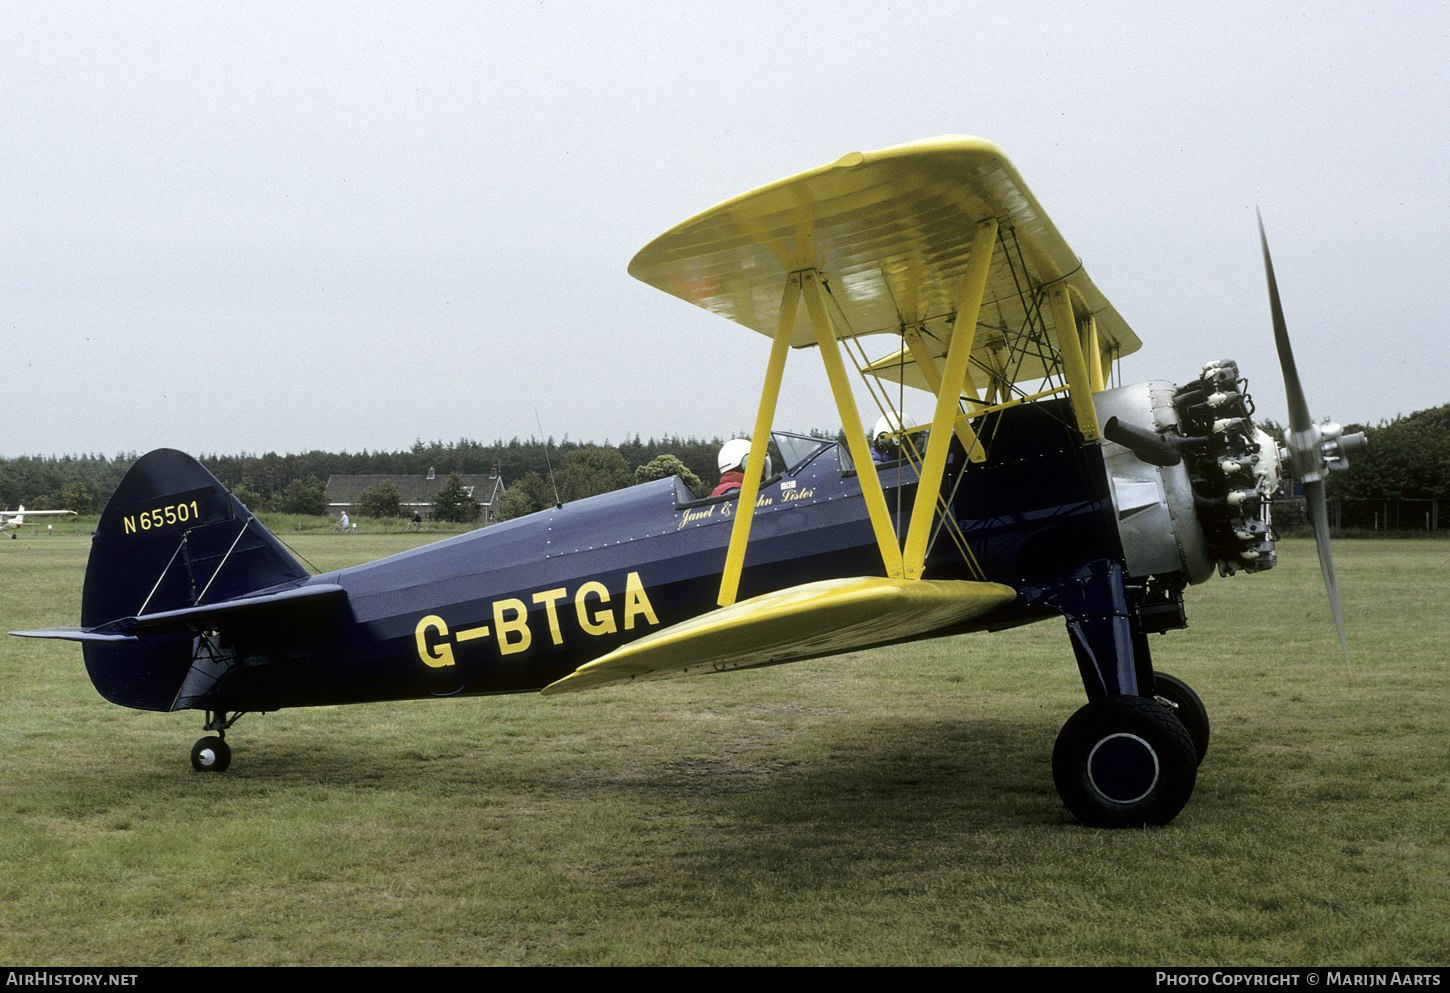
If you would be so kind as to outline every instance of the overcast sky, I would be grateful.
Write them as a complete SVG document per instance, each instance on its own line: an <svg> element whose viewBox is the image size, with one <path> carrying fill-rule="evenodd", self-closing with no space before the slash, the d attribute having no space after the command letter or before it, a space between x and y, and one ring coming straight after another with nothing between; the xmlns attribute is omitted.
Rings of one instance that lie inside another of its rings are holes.
<svg viewBox="0 0 1450 993"><path fill-rule="evenodd" d="M598 441L667 434L727 436L751 425L769 341L629 278L626 263L651 238L713 203L848 153L945 133L975 134L1001 144L1095 281L1146 344L1125 362L1125 380L1191 380L1207 359L1238 358L1263 416L1285 420L1253 211L1263 209L1299 367L1315 417L1369 423L1450 401L1443 275L1447 258L1450 4L1206 3L1171 12L1163 3L784 2L76 3L0 2L0 313L6 346L0 455L139 452L162 446L203 453L406 448L415 441L551 436ZM837 422L815 351L793 353L777 427L831 427Z"/></svg>

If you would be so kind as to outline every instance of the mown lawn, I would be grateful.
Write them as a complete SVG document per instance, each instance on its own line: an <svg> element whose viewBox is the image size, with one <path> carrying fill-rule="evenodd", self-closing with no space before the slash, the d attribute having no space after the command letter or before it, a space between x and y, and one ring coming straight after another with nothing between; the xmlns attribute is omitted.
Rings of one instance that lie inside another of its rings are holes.
<svg viewBox="0 0 1450 993"><path fill-rule="evenodd" d="M0 638L0 962L30 965L299 964L1447 964L1450 960L1450 668L1450 543L1345 541L1335 547L1353 654L1348 666L1340 655L1311 542L1283 542L1280 567L1266 575L1213 581L1189 592L1190 629L1153 639L1156 663L1196 686L1215 724L1194 799L1170 827L1120 833L1081 828L1052 789L1049 760L1056 732L1083 697L1061 624L931 642L752 672L545 698L534 695L289 711L245 718L227 736L236 751L231 772L200 776L187 761L201 715L137 713L105 704L88 684L77 645ZM5 629L75 624L87 539L63 535L0 542ZM321 570L367 559L438 536L301 534L286 537Z"/></svg>

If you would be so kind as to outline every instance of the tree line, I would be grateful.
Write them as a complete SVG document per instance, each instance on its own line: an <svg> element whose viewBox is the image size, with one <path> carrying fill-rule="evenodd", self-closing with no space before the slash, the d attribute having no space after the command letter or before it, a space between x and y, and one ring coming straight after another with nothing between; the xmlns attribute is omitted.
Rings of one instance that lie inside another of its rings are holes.
<svg viewBox="0 0 1450 993"><path fill-rule="evenodd" d="M1450 497L1450 404L1395 417L1375 426L1352 424L1344 426L1344 434L1363 431L1368 443L1368 450L1352 456L1348 469L1327 473L1325 490L1327 498L1347 500L1429 500ZM1260 424L1274 439L1282 444L1285 428L1275 422L1267 421Z"/></svg>
<svg viewBox="0 0 1450 993"><path fill-rule="evenodd" d="M302 513L301 505L325 507L325 482L330 475L423 475L432 470L442 475L502 473L506 488L504 518L679 472L698 493L704 493L717 477L716 456L723 439L666 437L643 440L638 436L615 445L514 439L484 444L473 440L417 442L408 450L391 452L202 455L199 460L252 509ZM1353 459L1349 469L1328 476L1327 495L1348 500L1438 499L1450 496L1450 403L1370 426L1349 424L1344 431L1365 431L1370 450ZM113 457L94 455L0 457L0 507L12 509L22 504L33 509L71 509L83 514L99 512L137 456L127 452ZM1281 440L1282 429L1270 422L1264 426Z"/></svg>
<svg viewBox="0 0 1450 993"><path fill-rule="evenodd" d="M1330 474L1325 493L1332 497L1365 500L1392 499L1437 499L1450 496L1450 403L1399 417L1374 427L1352 425L1345 428L1346 433L1364 430L1370 450L1352 459L1350 469Z"/></svg>
<svg viewBox="0 0 1450 993"><path fill-rule="evenodd" d="M406 451L337 453L316 450L298 454L201 454L197 459L255 511L304 512L296 508L316 505L330 475L427 475L502 473L507 495L519 486L525 492L513 501L517 505L529 494L552 506L556 486L561 500L571 500L635 483L635 470L669 454L697 479L713 482L717 474L715 461L722 439L635 437L617 444L515 438L486 444L472 440L417 442ZM102 454L0 458L0 508L69 509L81 513L99 513L138 456L135 452L108 457Z"/></svg>

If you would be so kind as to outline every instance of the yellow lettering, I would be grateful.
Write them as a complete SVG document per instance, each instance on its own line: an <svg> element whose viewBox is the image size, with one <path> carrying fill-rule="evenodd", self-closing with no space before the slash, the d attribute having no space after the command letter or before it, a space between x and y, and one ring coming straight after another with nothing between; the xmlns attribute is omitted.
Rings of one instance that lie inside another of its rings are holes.
<svg viewBox="0 0 1450 993"><path fill-rule="evenodd" d="M680 524L678 527L682 528L685 524L714 517L713 516L717 506L713 505L706 509L702 509L686 510L682 516Z"/></svg>
<svg viewBox="0 0 1450 993"><path fill-rule="evenodd" d="M501 655L514 654L528 649L531 642L531 634L527 624L527 606L519 599L508 599L493 603L494 623ZM505 611L512 611L515 615L513 620L505 620ZM510 640L510 634L517 634L519 638L515 641Z"/></svg>
<svg viewBox="0 0 1450 993"><path fill-rule="evenodd" d="M650 603L638 573L632 572L627 575L626 590L626 602L624 608L624 630L632 630L634 626L634 619L637 614L641 614L648 619L650 624L655 625L659 623Z"/></svg>
<svg viewBox="0 0 1450 993"><path fill-rule="evenodd" d="M615 633L616 627L612 611L607 608L601 610L591 619L587 611L586 596L591 593L597 596L602 604L608 603L609 595L606 586L596 581L591 581L581 586L575 596L576 609L579 622L586 633L596 636Z"/></svg>
<svg viewBox="0 0 1450 993"><path fill-rule="evenodd" d="M532 597L534 604L543 604L546 610L553 645L562 645L562 635L556 607L557 602L567 596L567 589L562 588L537 593Z"/></svg>
<svg viewBox="0 0 1450 993"><path fill-rule="evenodd" d="M421 619L415 629L415 635L417 650L420 660L430 667L446 667L454 664L452 646L445 640L436 644L437 653L428 645L427 632L430 628L437 630L441 637L446 638L448 634L448 628L443 619L435 615L430 615Z"/></svg>
<svg viewBox="0 0 1450 993"><path fill-rule="evenodd" d="M199 507L195 500L189 502L165 506L122 518L124 534L128 534L171 526L200 519Z"/></svg>

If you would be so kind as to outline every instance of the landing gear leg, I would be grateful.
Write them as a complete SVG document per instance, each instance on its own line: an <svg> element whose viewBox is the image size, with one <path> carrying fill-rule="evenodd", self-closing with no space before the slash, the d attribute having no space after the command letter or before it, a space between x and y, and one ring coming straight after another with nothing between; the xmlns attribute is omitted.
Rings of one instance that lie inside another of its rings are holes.
<svg viewBox="0 0 1450 993"><path fill-rule="evenodd" d="M1129 827L1167 824L1184 808L1195 786L1199 754L1190 733L1176 713L1153 695L1158 684L1152 669L1147 643L1130 603L1122 564L1100 559L1075 571L1046 593L1043 600L1064 614L1089 702L1068 720L1058 737L1052 760L1054 781L1065 805L1083 824L1096 827Z"/></svg>
<svg viewBox="0 0 1450 993"><path fill-rule="evenodd" d="M229 767L231 759L231 750L224 740L226 730L245 712L238 712L228 718L225 712L217 712L207 711L207 722L203 729L207 731L215 731L217 735L204 737L197 741L191 752L191 760L194 770L201 772L223 772Z"/></svg>

